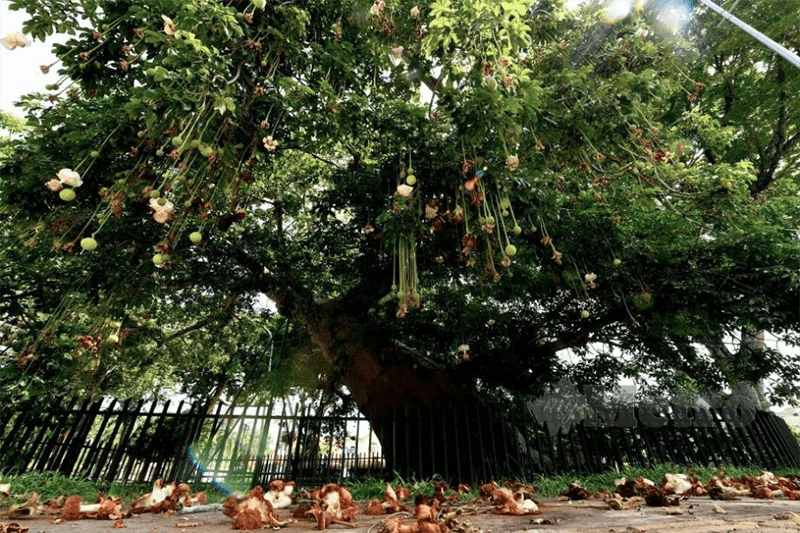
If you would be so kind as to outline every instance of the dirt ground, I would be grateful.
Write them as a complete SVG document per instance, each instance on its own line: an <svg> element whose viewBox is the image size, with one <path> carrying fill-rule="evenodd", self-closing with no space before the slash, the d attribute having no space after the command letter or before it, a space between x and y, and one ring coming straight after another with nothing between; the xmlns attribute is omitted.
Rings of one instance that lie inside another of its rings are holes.
<svg viewBox="0 0 800 533"><path fill-rule="evenodd" d="M505 516L482 513L463 517L472 524L475 533L546 533L550 531L562 533L580 532L585 533L739 533L743 532L782 533L800 531L800 518L793 518L792 513L800 517L800 501L775 500L769 501L744 498L740 500L718 502L702 496L683 502L679 508L684 514L674 514L676 507L651 507L643 506L629 510L615 510L599 509L602 503L596 500L569 502L562 502L551 499L540 499L541 515ZM140 514L124 520L125 530L131 533L183 532L188 533L220 533L232 531L232 521L218 510L188 514L178 513L170 515ZM85 520L53 524L43 517L15 520L20 526L29 528L29 533L71 532L109 533L114 529L111 521ZM359 515L353 527L332 524L330 531L374 532L375 526L385 518ZM288 533L309 533L316 530L313 522L303 521L291 524L284 529ZM278 511L280 519L286 519L291 515L293 508ZM0 525L11 522L0 513ZM722 514L715 512L715 505L728 513Z"/></svg>

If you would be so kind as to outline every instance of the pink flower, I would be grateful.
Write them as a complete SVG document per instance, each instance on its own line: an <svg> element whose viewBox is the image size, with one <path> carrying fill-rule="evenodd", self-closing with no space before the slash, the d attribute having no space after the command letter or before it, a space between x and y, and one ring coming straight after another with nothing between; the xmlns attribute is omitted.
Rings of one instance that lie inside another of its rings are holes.
<svg viewBox="0 0 800 533"><path fill-rule="evenodd" d="M23 33L16 31L7 35L0 40L3 46L9 50L13 50L18 47L22 48L30 44L30 43Z"/></svg>
<svg viewBox="0 0 800 533"><path fill-rule="evenodd" d="M382 15L385 9L386 5L384 0L376 0L370 10L371 14L378 16Z"/></svg>
<svg viewBox="0 0 800 533"><path fill-rule="evenodd" d="M511 64L511 62L505 57L501 59L499 65L503 68L508 68Z"/></svg>
<svg viewBox="0 0 800 533"><path fill-rule="evenodd" d="M62 182L57 179L50 179L46 184L47 188L52 192L56 192L60 191L63 187Z"/></svg>
<svg viewBox="0 0 800 533"><path fill-rule="evenodd" d="M176 37L180 37L180 33L177 28L177 25L168 17L162 14L162 18L164 22L164 32L168 35Z"/></svg>
<svg viewBox="0 0 800 533"><path fill-rule="evenodd" d="M420 11L418 7L416 5L415 7L411 9L411 15L412 19L417 19L419 16Z"/></svg>
<svg viewBox="0 0 800 533"><path fill-rule="evenodd" d="M403 56L404 48L403 46L398 46L391 49L394 55L398 57L402 57Z"/></svg>
<svg viewBox="0 0 800 533"><path fill-rule="evenodd" d="M170 220L171 217L174 210L174 206L171 202L167 201L162 198L151 198L149 204L150 208L154 210L153 216L154 220L163 224Z"/></svg>
<svg viewBox="0 0 800 533"><path fill-rule="evenodd" d="M275 140L274 140L272 136L267 136L262 139L265 148L270 151L274 151L277 147L279 143Z"/></svg>
<svg viewBox="0 0 800 533"><path fill-rule="evenodd" d="M518 156L514 155L509 155L506 160L506 164L505 168L510 171L512 171L516 169L519 165L519 161Z"/></svg>
<svg viewBox="0 0 800 533"><path fill-rule="evenodd" d="M434 205L431 205L430 203L425 205L425 218L428 219L433 219L437 216L438 212L438 206Z"/></svg>
<svg viewBox="0 0 800 533"><path fill-rule="evenodd" d="M503 80L505 86L508 88L512 87L514 83L514 79L512 77L508 76L505 76Z"/></svg>

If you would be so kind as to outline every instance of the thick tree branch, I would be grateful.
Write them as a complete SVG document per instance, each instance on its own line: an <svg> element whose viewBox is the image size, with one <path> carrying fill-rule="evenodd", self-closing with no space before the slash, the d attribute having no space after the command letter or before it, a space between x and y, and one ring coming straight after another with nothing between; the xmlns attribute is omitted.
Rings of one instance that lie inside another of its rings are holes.
<svg viewBox="0 0 800 533"><path fill-rule="evenodd" d="M780 105L778 113L778 121L776 126L769 146L767 159L758 174L754 194L754 196L764 192L774 180L775 173L780 164L785 153L785 142L788 118L787 107L787 94L785 88L786 73L783 61L779 60L775 62L777 81L780 87L779 97Z"/></svg>

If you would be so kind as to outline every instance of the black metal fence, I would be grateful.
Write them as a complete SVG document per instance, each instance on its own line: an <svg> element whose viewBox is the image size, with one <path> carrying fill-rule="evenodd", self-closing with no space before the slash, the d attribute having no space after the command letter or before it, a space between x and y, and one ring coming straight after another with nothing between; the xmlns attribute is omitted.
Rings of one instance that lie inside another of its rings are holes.
<svg viewBox="0 0 800 533"><path fill-rule="evenodd" d="M758 411L746 425L732 418L729 411L709 408L697 412L694 424L666 412L661 428L642 423L638 408L627 423L600 427L585 419L552 435L528 413L498 415L498 411L462 405L444 414L407 408L378 426L366 416L336 416L318 402L274 400L259 406L244 407L220 405L208 413L204 405L181 402L106 401L65 403L64 408L37 414L11 411L0 413L0 473L50 471L107 482L151 482L157 478L191 482L213 482L240 491L280 476L308 487L344 477L423 478L435 473L448 480L471 482L505 478L531 479L535 474L588 473L633 466L650 466L663 463L753 466L765 468L800 467L800 447L785 422L770 412Z"/></svg>

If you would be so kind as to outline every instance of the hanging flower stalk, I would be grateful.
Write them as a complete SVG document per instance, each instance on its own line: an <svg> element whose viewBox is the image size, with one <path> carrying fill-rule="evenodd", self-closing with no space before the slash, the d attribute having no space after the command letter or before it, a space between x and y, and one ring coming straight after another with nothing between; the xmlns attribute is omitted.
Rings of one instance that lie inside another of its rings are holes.
<svg viewBox="0 0 800 533"><path fill-rule="evenodd" d="M397 250L397 259L399 279L398 288L398 308L397 315L400 319L405 316L410 308L420 308L420 299L418 291L418 273L415 240L413 234L400 235Z"/></svg>
<svg viewBox="0 0 800 533"><path fill-rule="evenodd" d="M417 198L415 186L417 182L410 161L409 165L401 170L398 183L393 196L393 203L391 209L377 219L378 223L385 221L389 223L386 231L393 236L394 246L393 284L390 292L378 301L385 304L396 298L398 302L397 317L401 318L405 316L410 308L417 308L421 305L418 289L418 275L415 234L418 224L418 212L416 208Z"/></svg>

